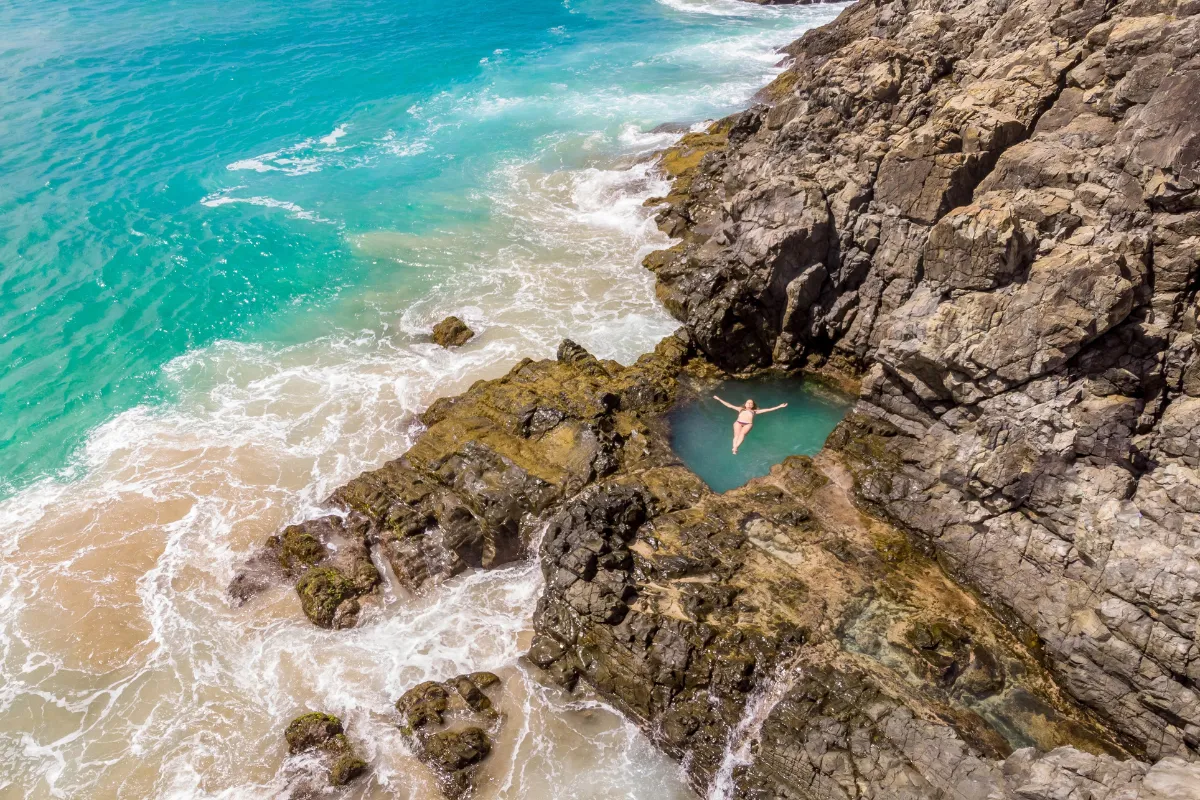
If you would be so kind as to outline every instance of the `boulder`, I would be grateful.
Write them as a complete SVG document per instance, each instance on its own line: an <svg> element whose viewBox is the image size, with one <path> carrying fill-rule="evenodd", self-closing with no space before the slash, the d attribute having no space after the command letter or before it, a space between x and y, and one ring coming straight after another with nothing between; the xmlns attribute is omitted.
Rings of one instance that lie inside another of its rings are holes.
<svg viewBox="0 0 1200 800"><path fill-rule="evenodd" d="M493 739L503 723L503 717L495 708L489 692L495 697L500 687L500 679L492 673L479 672L458 676L443 683L428 681L409 689L396 703L401 729L409 740L418 758L432 770L443 793L451 799L469 796L475 789L477 768L491 752Z"/></svg>
<svg viewBox="0 0 1200 800"><path fill-rule="evenodd" d="M329 784L335 787L345 786L364 774L368 768L346 736L341 721L335 716L319 712L312 712L297 717L286 727L285 736L290 756L316 751L319 756L319 760L326 772Z"/></svg>
<svg viewBox="0 0 1200 800"><path fill-rule="evenodd" d="M344 516L331 515L287 527L279 534L270 538L239 570L228 588L231 598L240 604L275 584L293 581L304 613L313 623L326 628L352 628L357 622L361 607L360 599L375 592L382 580L371 558L368 541L371 522L361 514L349 513Z"/></svg>
<svg viewBox="0 0 1200 800"><path fill-rule="evenodd" d="M434 342L443 347L448 348L461 346L474 337L474 332L460 319L455 316L448 316L433 327L431 335Z"/></svg>

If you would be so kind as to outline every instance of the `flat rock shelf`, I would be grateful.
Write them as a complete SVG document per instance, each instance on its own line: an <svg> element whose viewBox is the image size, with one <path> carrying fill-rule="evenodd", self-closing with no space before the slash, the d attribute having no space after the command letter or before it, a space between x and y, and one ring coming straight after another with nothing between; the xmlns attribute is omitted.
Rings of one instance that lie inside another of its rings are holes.
<svg viewBox="0 0 1200 800"><path fill-rule="evenodd" d="M672 447L689 468L698 475L716 492L724 492L743 485L753 478L767 475L772 467L792 455L814 455L820 451L830 433L852 406L850 398L811 378L771 376L759 378L723 381L711 390L683 399L669 414ZM714 394L737 406L752 398L761 409L787 403L787 408L759 416L736 456L731 453L732 427L737 414L712 398Z"/></svg>

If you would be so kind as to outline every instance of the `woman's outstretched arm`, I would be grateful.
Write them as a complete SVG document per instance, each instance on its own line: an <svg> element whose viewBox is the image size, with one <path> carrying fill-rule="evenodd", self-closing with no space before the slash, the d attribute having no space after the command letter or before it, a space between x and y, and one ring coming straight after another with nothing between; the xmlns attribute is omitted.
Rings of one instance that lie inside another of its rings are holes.
<svg viewBox="0 0 1200 800"><path fill-rule="evenodd" d="M727 407L733 410L738 411L742 410L738 407L726 401L715 395L714 394L713 398Z"/></svg>
<svg viewBox="0 0 1200 800"><path fill-rule="evenodd" d="M787 407L788 405L786 402L777 406L769 408L761 409L756 412L758 414L767 413L773 411L779 410Z"/></svg>

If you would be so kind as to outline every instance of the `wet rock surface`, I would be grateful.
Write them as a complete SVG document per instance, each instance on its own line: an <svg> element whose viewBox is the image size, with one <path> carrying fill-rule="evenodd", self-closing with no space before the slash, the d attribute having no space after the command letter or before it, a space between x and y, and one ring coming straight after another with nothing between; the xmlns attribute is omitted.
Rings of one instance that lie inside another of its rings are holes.
<svg viewBox="0 0 1200 800"><path fill-rule="evenodd" d="M397 701L396 708L400 715L400 727L408 738L418 758L434 772L441 790L449 798L468 797L474 792L477 767L490 755L494 736L499 730L503 720L492 699L499 691L500 678L490 673L479 672L458 676L444 683L428 682L419 684L408 691Z"/></svg>
<svg viewBox="0 0 1200 800"><path fill-rule="evenodd" d="M462 346L476 335L462 320L455 316L448 316L433 327L431 334L433 341L440 346L448 348Z"/></svg>
<svg viewBox="0 0 1200 800"><path fill-rule="evenodd" d="M854 475L858 499L899 525L985 601L1048 667L1066 692L1091 709L1134 750L1152 758L1200 756L1200 644L1200 504L1195 413L1200 410L1200 363L1195 340L1200 253L1200 6L1194 2L897 1L860 2L786 48L795 62L759 96L764 103L712 126L702 155L687 138L664 158L663 170L678 177L658 216L661 227L681 242L646 258L664 302L685 324L704 355L726 368L823 365L865 375L860 403L831 440ZM975 656L953 631L901 640L921 656L930 682L970 671Z"/></svg>
<svg viewBox="0 0 1200 800"><path fill-rule="evenodd" d="M564 341L557 361L522 361L505 378L476 384L460 396L437 400L421 418L427 428L404 456L337 489L327 502L333 514L286 528L250 557L229 586L230 597L239 604L278 582L294 582L305 614L317 625L337 628L355 625L363 602L382 581L370 555L374 550L387 562L401 587L418 592L471 568L496 568L528 555L529 543L555 505L598 477L618 470L626 443L639 440L640 415L664 412L674 395L675 377L689 351L685 340L671 338L631 367L600 361L572 341Z"/></svg>
<svg viewBox="0 0 1200 800"><path fill-rule="evenodd" d="M343 787L366 773L368 766L346 736L341 721L335 716L319 712L312 712L293 719L284 732L290 756L299 756L307 754L316 756L317 766L325 772L328 784L334 787ZM305 786L293 786L292 796L306 796Z"/></svg>
<svg viewBox="0 0 1200 800"><path fill-rule="evenodd" d="M229 593L235 602L242 603L275 584L285 581L294 582L302 610L313 623L325 628L344 628L356 625L361 608L360 598L373 593L382 580L371 558L368 543L369 521L361 515L350 513L343 517L332 515L290 526L271 538L247 562L230 584Z"/></svg>

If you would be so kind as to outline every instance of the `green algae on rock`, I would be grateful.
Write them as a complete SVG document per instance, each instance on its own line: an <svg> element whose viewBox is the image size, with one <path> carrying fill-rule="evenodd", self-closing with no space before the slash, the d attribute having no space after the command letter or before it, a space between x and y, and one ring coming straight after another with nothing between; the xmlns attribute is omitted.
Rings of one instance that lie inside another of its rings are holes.
<svg viewBox="0 0 1200 800"><path fill-rule="evenodd" d="M443 683L427 681L410 688L396 703L401 729L410 742L417 757L433 771L442 792L452 800L470 795L474 792L477 768L491 753L494 737L499 731L504 719L486 692L497 693L501 679L491 673L477 672L458 676Z"/></svg>
<svg viewBox="0 0 1200 800"><path fill-rule="evenodd" d="M230 584L229 593L236 602L243 602L279 582L294 581L303 612L313 623L325 628L346 628L356 624L361 608L360 598L372 594L382 580L371 558L367 537L369 525L362 515L348 514L344 517L332 515L287 527L278 535L269 538L263 547L249 559Z"/></svg>
<svg viewBox="0 0 1200 800"><path fill-rule="evenodd" d="M345 786L366 772L368 765L358 755L355 749L346 736L340 719L335 716L320 712L309 712L295 719L286 727L285 736L291 756L314 751L320 752L322 763L326 766L328 782L335 787Z"/></svg>
<svg viewBox="0 0 1200 800"><path fill-rule="evenodd" d="M462 346L476 335L462 320L455 316L448 316L433 327L431 334L433 341L440 346L448 348Z"/></svg>

